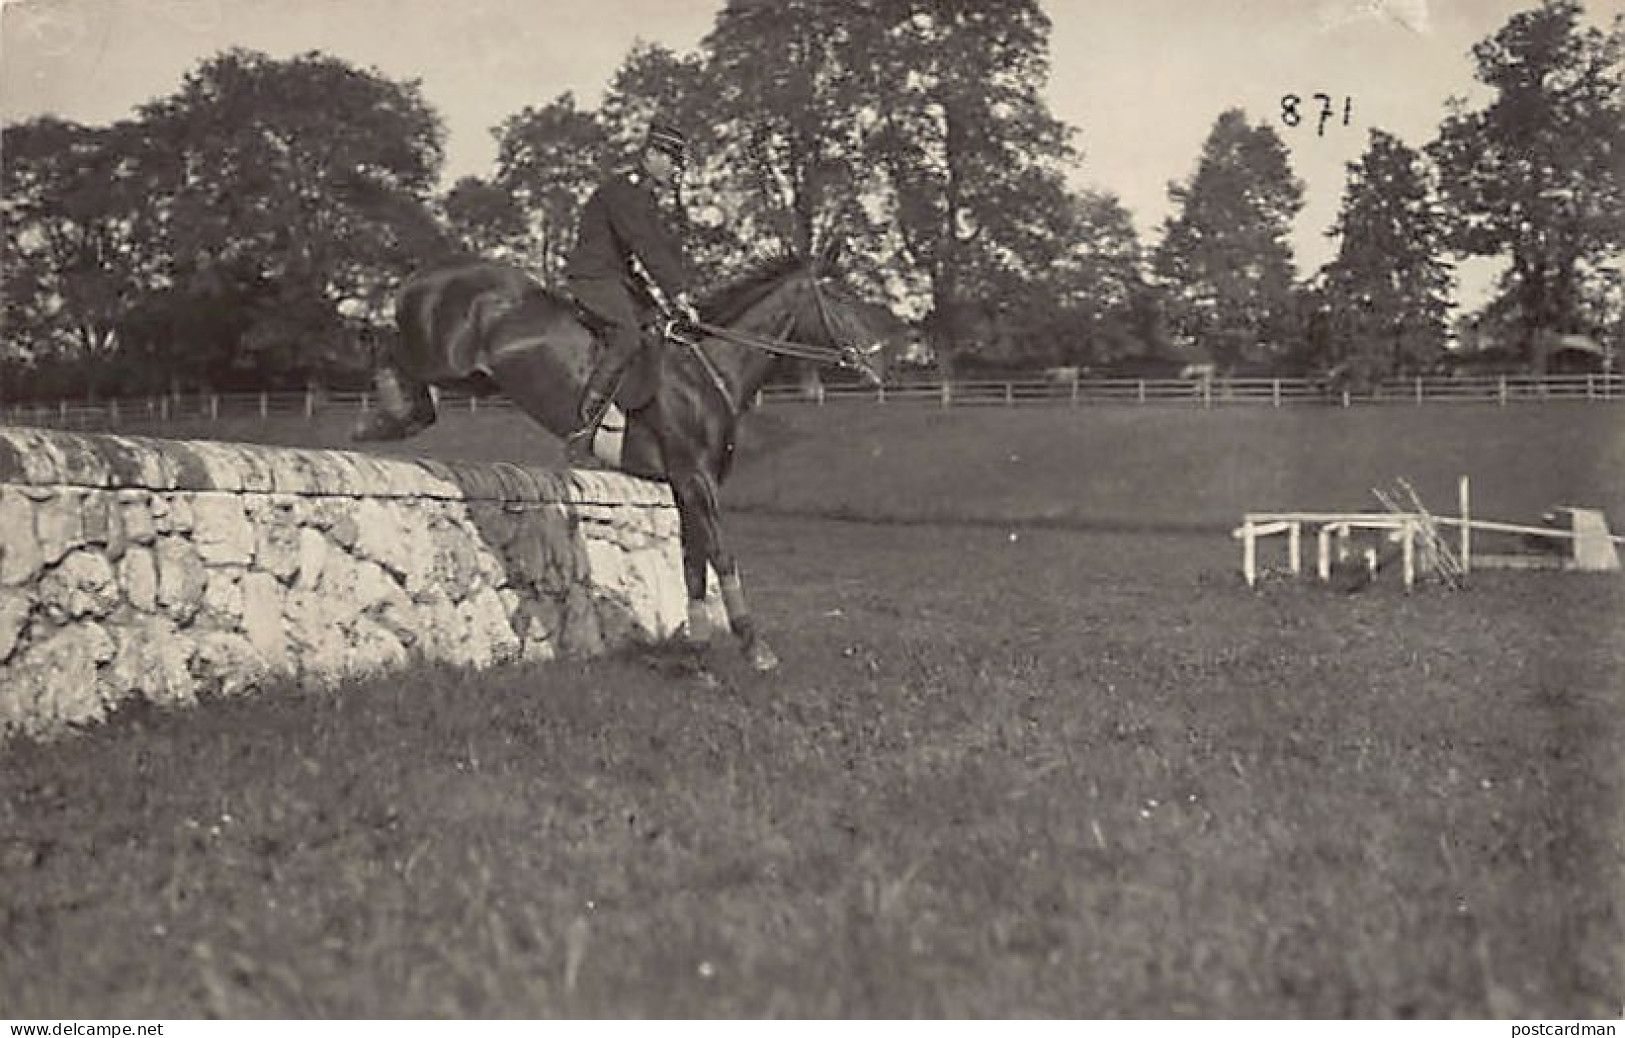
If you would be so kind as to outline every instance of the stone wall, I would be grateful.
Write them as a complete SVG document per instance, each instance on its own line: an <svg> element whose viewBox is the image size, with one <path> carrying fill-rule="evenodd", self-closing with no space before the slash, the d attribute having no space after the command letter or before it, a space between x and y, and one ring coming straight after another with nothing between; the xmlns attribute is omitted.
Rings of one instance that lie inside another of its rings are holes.
<svg viewBox="0 0 1625 1038"><path fill-rule="evenodd" d="M0 427L0 734L52 735L102 718L120 702L139 696L162 704L187 704L206 694L244 694L282 677L321 684L432 660L481 667L505 661L594 654L627 641L667 638L685 618L677 517L666 487L610 473L449 464L366 455Z"/></svg>

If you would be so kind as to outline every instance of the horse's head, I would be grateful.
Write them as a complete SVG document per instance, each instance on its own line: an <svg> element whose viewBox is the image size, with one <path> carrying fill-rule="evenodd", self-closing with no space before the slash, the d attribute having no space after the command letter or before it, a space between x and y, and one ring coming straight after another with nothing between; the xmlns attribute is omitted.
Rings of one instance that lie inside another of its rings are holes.
<svg viewBox="0 0 1625 1038"><path fill-rule="evenodd" d="M804 266L796 276L801 288L793 336L804 341L834 349L840 366L853 370L872 385L880 385L884 379L887 348L901 324L886 308L863 299L831 271L831 257L827 251Z"/></svg>
<svg viewBox="0 0 1625 1038"><path fill-rule="evenodd" d="M837 365L853 370L873 385L883 380L886 346L896 340L902 325L886 308L864 300L827 269L827 254L811 260L785 256L712 295L700 307L707 324L734 328L736 332L768 337L751 344L770 353Z"/></svg>

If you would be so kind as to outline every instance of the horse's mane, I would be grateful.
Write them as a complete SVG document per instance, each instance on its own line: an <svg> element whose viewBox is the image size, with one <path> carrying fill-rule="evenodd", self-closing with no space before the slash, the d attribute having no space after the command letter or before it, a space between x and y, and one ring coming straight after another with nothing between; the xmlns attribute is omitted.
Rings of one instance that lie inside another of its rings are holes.
<svg viewBox="0 0 1625 1038"><path fill-rule="evenodd" d="M789 274L803 264L803 260L792 254L785 254L771 259L759 270L746 274L708 294L700 303L698 308L709 323L726 325L737 318L761 299Z"/></svg>

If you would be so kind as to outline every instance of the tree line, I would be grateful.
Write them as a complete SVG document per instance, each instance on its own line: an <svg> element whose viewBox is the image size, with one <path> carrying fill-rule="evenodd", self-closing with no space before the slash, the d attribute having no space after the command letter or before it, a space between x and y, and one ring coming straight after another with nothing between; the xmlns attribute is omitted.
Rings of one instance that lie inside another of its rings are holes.
<svg viewBox="0 0 1625 1038"><path fill-rule="evenodd" d="M1482 318L1523 363L1551 333L1589 334L1618 344L1625 306L1618 261L1625 237L1619 156L1625 153L1625 20L1591 28L1579 0L1548 0L1516 15L1472 50L1486 103L1453 100L1434 139L1417 149L1377 127L1347 177L1330 264L1300 278L1288 239L1303 194L1275 125L1234 108L1218 114L1189 179L1170 185L1171 212L1154 244L1142 243L1128 211L1111 192L1074 190L1068 179L1084 160L1076 131L1053 116L1045 101L1050 23L1036 0L728 0L693 54L638 42L624 58L595 109L566 94L513 114L492 130L499 149L491 172L440 188L445 128L419 88L318 52L283 60L235 49L201 62L171 95L140 106L129 120L98 128L47 117L3 127L4 323L0 368L7 396L24 384L37 393L280 386L356 378L387 329L390 292L410 270L472 254L511 260L558 284L580 206L606 171L629 160L656 113L687 131L698 159L685 184L686 235L704 280L716 284L774 252L838 249L844 275L915 323L926 354L945 372L964 365L1124 367L1201 362L1295 373L1350 369L1372 377L1430 371L1449 337L1453 258L1497 255L1509 263Z"/></svg>

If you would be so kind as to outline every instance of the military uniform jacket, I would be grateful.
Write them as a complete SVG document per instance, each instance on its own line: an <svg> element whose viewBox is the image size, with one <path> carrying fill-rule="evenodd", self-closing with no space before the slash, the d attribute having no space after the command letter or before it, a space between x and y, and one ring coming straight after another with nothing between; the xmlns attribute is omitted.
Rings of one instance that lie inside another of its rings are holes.
<svg viewBox="0 0 1625 1038"><path fill-rule="evenodd" d="M648 178L638 170L612 175L591 195L580 217L577 240L565 271L570 280L627 279L630 257L637 256L662 290L670 299L688 288L689 278L679 238L666 224Z"/></svg>

